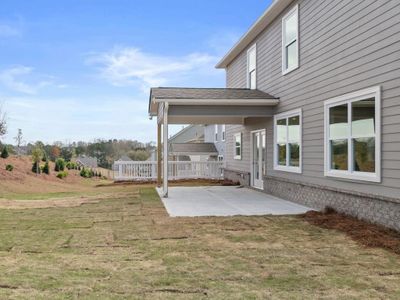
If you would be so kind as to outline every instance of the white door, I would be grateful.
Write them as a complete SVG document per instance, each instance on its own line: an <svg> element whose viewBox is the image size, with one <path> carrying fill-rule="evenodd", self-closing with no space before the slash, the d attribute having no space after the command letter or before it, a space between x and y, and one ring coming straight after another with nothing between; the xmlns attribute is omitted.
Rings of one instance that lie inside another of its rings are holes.
<svg viewBox="0 0 400 300"><path fill-rule="evenodd" d="M252 132L252 155L251 178L251 182L252 186L256 188L263 189L263 177L265 174L266 150L266 139L265 130L256 131Z"/></svg>

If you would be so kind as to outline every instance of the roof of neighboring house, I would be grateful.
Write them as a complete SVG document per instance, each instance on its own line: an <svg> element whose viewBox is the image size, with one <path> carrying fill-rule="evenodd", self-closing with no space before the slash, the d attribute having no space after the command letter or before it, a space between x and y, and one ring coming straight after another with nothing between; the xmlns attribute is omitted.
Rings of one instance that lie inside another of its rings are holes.
<svg viewBox="0 0 400 300"><path fill-rule="evenodd" d="M226 68L249 44L253 42L256 37L268 26L272 23L287 6L293 2L293 0L275 0L266 10L262 15L249 29L229 51L221 60L216 66L216 68Z"/></svg>
<svg viewBox="0 0 400 300"><path fill-rule="evenodd" d="M125 155L124 155L120 157L117 161L134 161L132 159Z"/></svg>
<svg viewBox="0 0 400 300"><path fill-rule="evenodd" d="M179 143L200 142L204 142L204 125L190 125L185 127L167 140L170 143Z"/></svg>
<svg viewBox="0 0 400 300"><path fill-rule="evenodd" d="M86 156L79 156L76 158L76 162L81 164L86 167L97 167L98 165L97 158Z"/></svg>
<svg viewBox="0 0 400 300"><path fill-rule="evenodd" d="M173 143L169 145L169 151L171 155L218 155L218 152L214 144L215 143Z"/></svg>
<svg viewBox="0 0 400 300"><path fill-rule="evenodd" d="M189 88L167 87L160 87L156 88L151 88L149 102L149 113L153 116L157 115L158 102L168 102L174 105L255 105L263 105L270 106L279 104L279 99L276 98L267 93L256 89L236 88Z"/></svg>

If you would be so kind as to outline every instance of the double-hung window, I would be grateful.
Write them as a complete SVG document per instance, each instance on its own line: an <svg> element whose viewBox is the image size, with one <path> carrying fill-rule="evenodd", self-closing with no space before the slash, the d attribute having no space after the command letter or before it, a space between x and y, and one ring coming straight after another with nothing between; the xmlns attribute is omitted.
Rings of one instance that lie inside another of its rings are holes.
<svg viewBox="0 0 400 300"><path fill-rule="evenodd" d="M254 89L258 88L257 87L257 82L256 66L257 64L256 59L257 61L256 54L256 45L253 45L247 52L247 88Z"/></svg>
<svg viewBox="0 0 400 300"><path fill-rule="evenodd" d="M325 101L325 176L329 176L342 178L377 182L381 182L381 171L380 134L381 130L380 125L380 105L381 92L380 87L375 87L349 94Z"/></svg>
<svg viewBox="0 0 400 300"><path fill-rule="evenodd" d="M226 131L226 126L224 125L222 125L222 141L225 141Z"/></svg>
<svg viewBox="0 0 400 300"><path fill-rule="evenodd" d="M299 23L298 4L292 10L283 17L282 22L282 73L286 74L298 68L299 66Z"/></svg>
<svg viewBox="0 0 400 300"><path fill-rule="evenodd" d="M242 158L242 134L240 133L236 133L234 136L234 159L237 160L241 160Z"/></svg>
<svg viewBox="0 0 400 300"><path fill-rule="evenodd" d="M302 115L301 108L274 116L274 170L293 172L298 173L302 173L302 137L301 139L302 131Z"/></svg>

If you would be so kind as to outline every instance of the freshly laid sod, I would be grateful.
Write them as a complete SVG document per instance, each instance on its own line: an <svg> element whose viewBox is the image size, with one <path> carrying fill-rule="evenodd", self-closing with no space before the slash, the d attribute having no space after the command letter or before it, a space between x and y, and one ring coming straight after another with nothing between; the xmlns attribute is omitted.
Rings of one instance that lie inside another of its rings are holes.
<svg viewBox="0 0 400 300"><path fill-rule="evenodd" d="M380 249L362 247L340 232L316 227L297 217L291 217L169 218L153 188L142 186L97 187L89 194L92 201L73 207L54 207L35 209L0 209L0 298L43 299L208 299L313 299L317 298L332 299L400 299L400 256Z"/></svg>

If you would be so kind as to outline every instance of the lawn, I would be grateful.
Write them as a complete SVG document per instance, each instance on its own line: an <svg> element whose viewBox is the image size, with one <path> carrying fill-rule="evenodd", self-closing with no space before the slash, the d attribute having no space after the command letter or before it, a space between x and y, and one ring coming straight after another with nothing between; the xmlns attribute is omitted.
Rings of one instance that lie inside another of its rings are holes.
<svg viewBox="0 0 400 300"><path fill-rule="evenodd" d="M289 217L169 218L153 188L145 186L94 187L87 195L91 201L72 207L53 207L37 209L0 209L0 298L43 299L115 299L119 298L134 299L304 299L310 298L342 299L400 299L400 256L381 249L362 247L342 233L313 226L298 217ZM68 195L74 200L77 195Z"/></svg>

